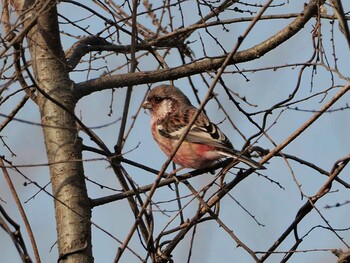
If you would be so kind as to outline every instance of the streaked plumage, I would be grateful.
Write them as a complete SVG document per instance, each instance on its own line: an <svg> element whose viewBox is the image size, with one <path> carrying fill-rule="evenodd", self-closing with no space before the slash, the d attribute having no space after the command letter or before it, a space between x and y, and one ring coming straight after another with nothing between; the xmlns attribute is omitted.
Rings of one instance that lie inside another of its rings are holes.
<svg viewBox="0 0 350 263"><path fill-rule="evenodd" d="M144 108L150 110L151 116L151 128L152 134L155 140L164 153L168 156L170 155L194 114L197 110L191 103L187 97L177 88L171 85L161 85L151 90L142 106ZM224 133L215 124L210 121L206 115L202 112L196 120L176 154L173 161L179 165L186 168L195 168L195 169L207 167L212 165L221 158L226 157L232 157L237 159L256 169L262 169L265 167L245 156L242 156L240 152L234 149L231 143Z"/></svg>

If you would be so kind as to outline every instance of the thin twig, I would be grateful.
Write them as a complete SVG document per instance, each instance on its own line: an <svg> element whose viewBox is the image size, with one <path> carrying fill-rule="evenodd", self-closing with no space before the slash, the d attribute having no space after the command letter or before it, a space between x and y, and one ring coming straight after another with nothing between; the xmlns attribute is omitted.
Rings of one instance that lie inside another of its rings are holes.
<svg viewBox="0 0 350 263"><path fill-rule="evenodd" d="M4 163L2 157L0 157L0 163L4 176L11 191L13 198L14 198L23 221L27 230L28 235L32 246L35 258L37 263L41 262L39 253L38 249L33 232L32 231L30 224L20 200L16 190L8 173L6 168L4 167Z"/></svg>

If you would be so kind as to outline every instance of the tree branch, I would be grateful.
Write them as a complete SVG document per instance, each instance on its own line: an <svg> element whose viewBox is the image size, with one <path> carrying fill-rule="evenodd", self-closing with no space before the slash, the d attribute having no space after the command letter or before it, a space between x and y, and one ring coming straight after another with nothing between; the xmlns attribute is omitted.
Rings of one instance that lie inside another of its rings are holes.
<svg viewBox="0 0 350 263"><path fill-rule="evenodd" d="M26 214L18 195L14 185L4 165L2 158L0 158L0 163L5 178L14 198L24 223L27 230L28 235L30 239L31 243L34 253L36 261L36 262L40 262L40 258L38 249L33 232ZM24 243L22 248L24 255L29 258ZM30 258L28 262L31 262ZM19 226L17 230L18 232L19 228Z"/></svg>
<svg viewBox="0 0 350 263"><path fill-rule="evenodd" d="M222 57L208 58L192 62L185 65L173 68L131 73L121 74L110 76L105 76L76 84L74 91L76 98L79 99L92 93L95 92L107 89L124 87L130 85L136 85L176 79L201 73L210 70L214 70L219 68L225 60L227 56L220 56ZM253 47L243 51L237 52L229 62L229 65L253 60L259 58L275 48L293 36L302 29L309 20L317 13L319 5L320 4L324 3L324 1L311 0L304 8L303 12L297 17L286 27L268 39Z"/></svg>

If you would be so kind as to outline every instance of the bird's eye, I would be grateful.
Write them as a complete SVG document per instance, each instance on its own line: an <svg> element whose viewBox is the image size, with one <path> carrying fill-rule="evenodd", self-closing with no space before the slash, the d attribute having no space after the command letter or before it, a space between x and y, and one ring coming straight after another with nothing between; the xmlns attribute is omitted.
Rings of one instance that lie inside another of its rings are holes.
<svg viewBox="0 0 350 263"><path fill-rule="evenodd" d="M155 99L156 103L159 103L163 101L165 99L161 97L156 97Z"/></svg>

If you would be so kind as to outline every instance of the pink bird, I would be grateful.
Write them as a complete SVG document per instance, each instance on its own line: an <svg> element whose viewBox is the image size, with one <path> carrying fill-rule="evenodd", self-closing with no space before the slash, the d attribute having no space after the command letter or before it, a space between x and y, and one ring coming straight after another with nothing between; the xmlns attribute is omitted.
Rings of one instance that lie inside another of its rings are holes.
<svg viewBox="0 0 350 263"><path fill-rule="evenodd" d="M151 114L151 131L154 139L164 153L168 156L171 154L178 141L197 110L181 90L171 85L161 85L152 89L142 105L143 108L149 110ZM223 132L219 128L216 124L212 123L202 111L192 126L173 159L174 162L184 168L192 168L196 169L208 167L212 165L220 159L224 157L230 157L240 161L255 169L266 169L261 164L243 155L238 151L234 149L231 143Z"/></svg>

